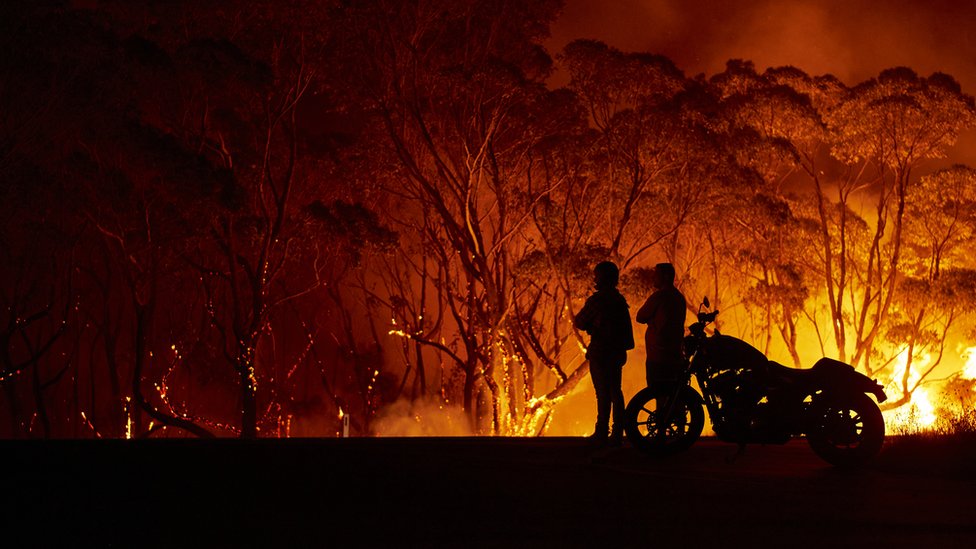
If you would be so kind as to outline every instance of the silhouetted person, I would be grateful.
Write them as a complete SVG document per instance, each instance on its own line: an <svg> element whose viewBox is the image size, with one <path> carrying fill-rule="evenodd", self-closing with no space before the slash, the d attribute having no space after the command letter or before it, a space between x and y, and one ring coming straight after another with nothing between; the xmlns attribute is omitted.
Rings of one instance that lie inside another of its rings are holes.
<svg viewBox="0 0 976 549"><path fill-rule="evenodd" d="M599 442L607 441L611 411L613 415L613 429L609 436L611 444L619 444L622 439L624 420L624 402L621 386L621 373L627 357L627 351L634 348L633 330L627 301L617 290L619 271L614 263L608 261L597 264L594 270L594 281L596 292L590 296L574 319L576 328L587 332L591 337L585 356L590 363L590 372L597 398L597 417L593 439Z"/></svg>
<svg viewBox="0 0 976 549"><path fill-rule="evenodd" d="M653 282L656 290L649 296L636 315L637 322L647 325L645 339L647 355L646 362L646 371L648 387L664 390L674 388L674 382L679 376L683 366L682 345L685 327L686 299L674 285L675 269L671 263L660 263L655 266Z"/></svg>

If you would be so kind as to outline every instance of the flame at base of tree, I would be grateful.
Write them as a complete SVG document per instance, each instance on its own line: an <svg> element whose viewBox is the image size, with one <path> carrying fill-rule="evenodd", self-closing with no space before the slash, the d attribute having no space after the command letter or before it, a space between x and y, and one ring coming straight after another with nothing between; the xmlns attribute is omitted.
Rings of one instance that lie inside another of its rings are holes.
<svg viewBox="0 0 976 549"><path fill-rule="evenodd" d="M966 418L974 412L972 406L976 399L976 346L966 348L960 355L966 362L957 374L950 377L943 386L937 389L934 384L920 385L921 377L918 370L924 370L932 358L927 355L916 357L917 365L909 374L907 380L907 387L916 387L911 393L909 402L903 406L883 412L888 432L892 434L910 434L932 432L953 431L952 424L962 418ZM897 357L890 381L885 387L888 394L896 397L902 393L903 379L907 362L906 352L902 351Z"/></svg>
<svg viewBox="0 0 976 549"><path fill-rule="evenodd" d="M910 402L902 407L884 412L887 432L891 434L906 434L914 432L927 431L932 429L938 420L936 413L936 407L933 403L931 394L926 388L920 387L912 393Z"/></svg>

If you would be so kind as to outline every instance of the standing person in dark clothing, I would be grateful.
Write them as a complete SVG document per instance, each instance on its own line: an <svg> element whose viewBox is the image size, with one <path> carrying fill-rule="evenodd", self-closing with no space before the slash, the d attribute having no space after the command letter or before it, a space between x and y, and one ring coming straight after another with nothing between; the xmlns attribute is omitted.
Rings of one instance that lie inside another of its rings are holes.
<svg viewBox="0 0 976 549"><path fill-rule="evenodd" d="M682 345L685 327L686 299L674 285L675 269L671 263L660 263L655 266L653 283L656 288L638 311L636 317L637 322L647 325L645 339L647 356L646 361L647 386L663 389L670 388L680 373L683 364Z"/></svg>
<svg viewBox="0 0 976 549"><path fill-rule="evenodd" d="M585 356L590 363L590 372L597 398L597 419L593 439L599 442L607 441L611 411L613 415L613 426L609 442L618 446L622 440L624 420L624 402L621 386L622 368L625 364L627 351L634 348L633 333L628 304L617 288L620 269L612 262L604 261L594 267L594 280L596 292L590 296L574 319L575 327L588 333L591 337Z"/></svg>

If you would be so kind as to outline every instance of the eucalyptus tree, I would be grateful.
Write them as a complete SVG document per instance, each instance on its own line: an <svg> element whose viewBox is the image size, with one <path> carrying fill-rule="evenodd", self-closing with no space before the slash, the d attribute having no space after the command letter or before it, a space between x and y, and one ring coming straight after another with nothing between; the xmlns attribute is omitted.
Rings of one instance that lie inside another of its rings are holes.
<svg viewBox="0 0 976 549"><path fill-rule="evenodd" d="M494 433L531 431L546 414L534 405L531 374L535 367L533 357L526 352L525 331L534 327L516 312L520 296L514 282L514 266L534 245L526 236L534 206L551 193L560 181L537 177L538 164L532 152L565 124L547 107L555 98L543 84L551 69L551 60L539 44L556 12L557 2L540 2L523 5L506 2L440 2L417 4L393 2L353 3L346 12L354 54L360 65L359 82L396 160L397 172L385 180L390 194L400 200L388 213L400 228L409 228L436 269L417 274L436 286L437 306L448 318L435 324L411 323L410 329L390 330L442 354L463 377L462 405L477 422L479 395L483 395L490 408L490 430ZM443 338L445 332L454 335L449 342Z"/></svg>
<svg viewBox="0 0 976 549"><path fill-rule="evenodd" d="M853 363L863 366L869 374L883 367L872 363L872 354L898 293L898 281L902 271L909 200L920 180L915 171L926 161L943 157L962 131L971 127L975 120L973 99L962 92L958 83L950 76L938 73L923 78L906 67L883 70L879 76L851 88L840 102L826 115L833 155L845 164L871 172L870 185L865 189L872 201L871 235L863 256L854 258L850 265L849 308L840 312L840 321L847 322L851 339L846 342Z"/></svg>
<svg viewBox="0 0 976 549"><path fill-rule="evenodd" d="M639 53L623 53L598 41L578 40L568 45L559 58L570 74L569 88L575 92L599 137L593 167L601 181L590 196L605 212L594 231L607 248L609 256L621 262L623 267L640 260L659 245L666 249L657 251L673 259L678 230L702 203L701 197L710 181L706 176L714 165L711 155L715 143L707 143L708 132L686 111L691 82L664 56Z"/></svg>
<svg viewBox="0 0 976 549"><path fill-rule="evenodd" d="M0 60L0 377L9 428L0 432L13 436L63 436L67 431L59 416L60 408L50 406L51 394L61 382L73 376L71 360L59 360L70 346L63 341L73 313L72 304L77 298L73 275L76 238L70 208L58 199L64 194L57 173L47 162L55 155L50 138L64 124L59 107L69 99L70 89L65 81L73 72L62 65L60 71L48 70L57 65L51 55L52 48L40 41L32 29L44 13L31 5L10 5L3 8L0 26L5 53Z"/></svg>
<svg viewBox="0 0 976 549"><path fill-rule="evenodd" d="M144 18L127 18L143 36L157 36L161 48L175 58L177 70L167 85L172 97L162 124L174 133L183 147L194 149L220 175L219 204L200 217L205 226L182 251L181 258L197 275L207 323L206 340L236 375L236 430L243 438L276 428L290 399L292 364L309 364L307 357L316 343L316 330L310 327L315 300L334 288L362 248L372 245L370 230L382 231L361 202L367 192L357 193L342 170L343 150L357 139L355 125L343 123L358 116L344 88L332 79L339 72L334 33L330 31L335 16L333 3L300 2L284 7L271 2L250 2L228 20L220 3L203 2L188 9L192 23L185 28L171 6L153 6L158 19L146 23ZM394 238L385 232L380 239Z"/></svg>
<svg viewBox="0 0 976 549"><path fill-rule="evenodd" d="M106 435L123 435L119 411L128 405L122 398L137 400L133 412L136 417L143 408L157 422L205 435L208 430L149 404L143 397L142 376L134 374L144 367L153 349L148 348L146 331L158 285L154 274L164 271L161 250L184 233L172 199L189 193L200 199L194 188L173 185L175 172L200 173L192 155L184 155L173 149L171 140L147 128L132 116L138 107L137 91L151 79L155 68L140 64L138 42L121 40L101 13L37 6L28 11L17 32L9 36L11 69L25 71L17 93L4 94L5 98L19 102L9 106L13 112L28 113L23 132L8 151L19 167L34 167L33 201L19 200L11 204L18 210L16 216L38 216L42 230L35 235L55 233L62 246L72 243L77 248L63 259L23 232L10 241L31 255L22 265L50 262L52 274L65 273L77 292L68 298L58 332L69 332L71 344L51 360L59 370L71 370L72 391L59 391L56 422L75 425L87 408L89 425L101 414ZM108 377L96 377L97 341L87 340L86 327L93 316L112 324L94 335L104 339ZM87 290L99 285L109 276L116 276L114 288L106 288L94 302ZM81 380L87 376L93 396L82 409L79 404ZM94 387L108 379L110 388L108 399L96 401ZM129 367L118 368L116 349L124 339ZM32 338L24 343L36 353L47 347ZM130 392L121 390L120 380L131 378ZM37 399L38 413L47 418L42 399ZM87 361L91 367L86 374L79 365ZM42 209L35 201L43 196L46 201ZM88 308L92 305L104 309L104 314ZM38 277L33 284L51 283ZM110 312L119 303L122 313ZM102 260L112 265L101 270Z"/></svg>
<svg viewBox="0 0 976 549"><path fill-rule="evenodd" d="M807 92L818 88L812 78L792 67L773 68L759 75L750 62L734 60L728 63L725 71L708 80L721 98L721 116L718 121L736 141L735 154L740 163L753 169L757 176L754 186L743 189L738 198L739 208L730 208L727 216L737 237L729 240L728 255L746 287L740 295L744 305L753 315L760 347L768 353L775 334L779 335L796 366L802 365L798 350L800 323L817 278L811 276L816 267L809 262L811 225L803 219L801 197L795 182L798 174L816 173L816 165L826 132L821 116Z"/></svg>
<svg viewBox="0 0 976 549"><path fill-rule="evenodd" d="M894 373L901 375L891 381L901 394L884 405L892 409L910 402L914 391L929 379L931 373L943 362L952 330L966 317L971 315L973 302L976 298L976 268L971 257L971 243L976 234L976 171L966 166L955 165L923 177L909 189L905 217L904 244L905 254L902 261L891 313L886 320L884 338L898 349L897 359L904 362L897 365Z"/></svg>
<svg viewBox="0 0 976 549"><path fill-rule="evenodd" d="M220 2L138 6L123 2L105 2L91 10L37 7L10 39L30 55L15 55L9 68L25 71L24 93L3 95L21 101L13 112L37 113L10 151L4 136L3 159L41 166L64 188L53 200L74 201L68 217L80 240L76 281L79 294L68 330L85 341L80 346L92 364L92 401L96 400L95 361L108 363L112 380L126 380L128 388L99 393L106 400L130 399L134 436L169 425L207 437L215 430L250 436L273 429L275 411L290 399L292 364L310 364L309 336L297 327L315 311L312 302L328 278L343 271L355 254L336 251L359 246L357 239L369 237L369 217L358 208L367 192L352 191L337 167L341 149L355 140L355 113L341 84L331 80L335 50L328 32L336 4L311 2L281 7L269 2L247 3L230 19ZM383 232L381 249L393 236ZM125 405L114 402L103 407L115 410ZM94 350L100 339L105 351Z"/></svg>

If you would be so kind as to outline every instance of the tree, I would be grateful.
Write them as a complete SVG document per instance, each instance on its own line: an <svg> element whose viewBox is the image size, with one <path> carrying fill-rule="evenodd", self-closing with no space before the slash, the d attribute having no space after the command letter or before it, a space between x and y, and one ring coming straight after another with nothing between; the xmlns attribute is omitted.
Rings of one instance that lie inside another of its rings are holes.
<svg viewBox="0 0 976 549"><path fill-rule="evenodd" d="M458 336L457 351L428 331L402 333L448 356L464 376L462 401L464 409L475 416L480 386L489 394L492 432L519 432L536 415L525 411L531 407L531 369L522 339L525 326L518 321L512 268L527 248L522 235L530 221L532 206L553 191L553 186L535 176L537 165L531 152L561 124L545 107L554 98L542 85L551 63L537 42L554 14L555 3L539 3L523 6L505 2L477 4L435 3L427 5L358 6L351 27L357 34L358 58L367 61L361 78L398 161L399 177L391 180L391 193L404 199L396 222L420 236L437 266L436 286Z"/></svg>
<svg viewBox="0 0 976 549"><path fill-rule="evenodd" d="M738 237L730 240L730 254L749 286L742 296L746 308L757 312L755 317L765 342L761 347L768 355L774 332L778 332L796 367L801 365L798 349L798 322L803 316L811 285L806 259L811 251L807 245L810 227L797 214L800 204L787 182L801 169L816 174L814 162L825 132L823 123L809 96L798 89L808 90L814 87L808 75L792 67L779 67L758 75L751 63L734 60L728 63L726 71L710 78L722 98L722 121L737 143L736 156L741 164L751 167L759 177L756 186L745 190L737 201L738 207L731 207L734 230Z"/></svg>
<svg viewBox="0 0 976 549"><path fill-rule="evenodd" d="M353 140L333 119L340 109L337 88L322 77L330 60L329 33L308 32L329 18L333 6L319 3L283 8L256 1L229 18L219 3L204 2L189 8L167 4L144 8L108 1L95 10L36 8L24 11L12 39L16 55L5 57L4 71L21 77L24 87L2 97L22 119L3 129L18 129L17 134L3 134L2 165L45 167L40 172L60 187L53 204L79 203L65 219L79 238L77 312L68 320L75 353L91 362L92 401L88 416L95 419L95 360L109 365L112 401L132 399L133 426L137 437L168 425L207 435L201 424L229 430L217 397L186 403L194 388L207 383L210 398L224 393L213 381L227 382L211 363L223 348L238 378L240 431L253 436L261 419L252 387L256 376L266 375L265 417L278 410L288 394L279 394L276 381L284 388L291 373L276 375L279 363L308 356L308 339L284 328L275 338L274 326L303 323L292 313L307 310L293 305L315 294L328 270L349 256L329 253L336 240L309 205L351 198L334 180L337 151ZM127 404L99 404L114 413ZM151 430L139 417L140 412L151 415ZM115 388L120 378L130 382L128 389ZM42 341L32 340L38 350L47 348ZM255 375L255 363L268 367Z"/></svg>
<svg viewBox="0 0 976 549"><path fill-rule="evenodd" d="M893 380L901 392L900 396L884 406L894 408L909 402L913 393L943 361L948 338L954 325L971 311L972 300L976 298L976 274L966 256L966 247L976 233L976 172L965 166L956 165L924 177L910 189L906 200L905 251L892 312L887 320L885 338L902 351L898 355L904 357L900 379Z"/></svg>
<svg viewBox="0 0 976 549"><path fill-rule="evenodd" d="M596 41L579 40L569 44L560 58L570 73L569 88L577 94L599 136L596 142L599 160L593 165L604 182L595 187L590 199L597 201L605 211L605 218L594 226L597 236L606 242L609 257L620 261L626 267L659 244L665 244L671 251L664 254L674 260L678 229L697 213L710 205L703 198L715 181L722 162L720 143L709 139L709 133L689 112L690 84L668 58L645 54L625 54Z"/></svg>
<svg viewBox="0 0 976 549"><path fill-rule="evenodd" d="M34 113L22 122L26 131L19 137L10 157L15 165L36 167L35 183L48 182L34 190L44 189L48 201L43 210L35 208L34 213L61 211L62 231L51 242L85 241L93 235L92 228L102 229L101 234L120 244L122 271L131 276L126 279L135 303L141 308L148 303L140 299L152 294L153 284L135 274L146 265L141 261L155 257L156 245L147 227L161 220L140 201L162 188L154 185L133 185L129 176L142 169L140 175L159 173L145 166L173 152L164 142L126 115L126 110L131 104L133 87L119 76L126 59L127 47L108 30L105 21L96 14L38 7L27 14L20 31L15 34L11 70L25 71L24 89L6 97L16 102L13 110ZM145 345L142 328L148 318L139 307L133 357L135 370L142 366L150 351ZM75 258L84 258L88 243L80 244L72 260L54 266L73 281L77 273L94 272ZM125 214L111 215L111 222L90 208L90 196L97 196L101 212L120 213L114 207L127 210ZM62 371L77 363L82 343L78 344L64 363ZM57 333L69 329L68 322L82 320L65 314ZM76 311L85 298L80 295L66 298ZM158 420L178 424L181 420L159 412ZM50 347L25 340L36 352ZM20 201L21 212L31 212L30 202ZM29 239L22 233L17 241L28 245ZM77 409L77 386L80 370L74 376ZM51 222L45 228L57 231L58 224ZM42 258L43 250L35 248L31 252ZM112 398L122 398L113 385ZM109 223L115 223L116 232L106 229ZM113 168L105 168L113 160L119 160ZM135 211L120 206L136 204ZM89 412L93 413L96 403L91 401ZM59 376L41 386L58 381ZM40 278L40 284L53 282ZM146 256L141 250L153 250ZM35 395L39 382L35 377Z"/></svg>
<svg viewBox="0 0 976 549"><path fill-rule="evenodd" d="M61 380L71 365L71 359L52 364L46 360L60 350L59 344L66 332L71 315L71 306L76 297L73 281L73 265L74 241L57 220L64 212L51 200L48 192L53 190L52 182L40 180L45 175L35 170L22 171L26 166L13 166L3 174L6 182L0 200L5 206L0 214L0 260L3 266L0 272L0 381L9 401L11 435L17 436L23 433L25 423L18 393L18 377L30 374L30 390L42 437L50 437L61 424L51 414L46 402L46 392ZM33 420L27 422L27 432L33 432Z"/></svg>
<svg viewBox="0 0 976 549"><path fill-rule="evenodd" d="M884 70L878 77L854 87L827 117L831 135L833 155L848 165L867 164L876 174L871 190L875 197L873 233L866 257L858 259L851 286L856 286L856 300L847 312L854 338L852 362L862 365L869 374L878 369L871 364L871 351L895 300L898 277L902 263L907 200L917 182L913 172L924 160L943 157L946 149L953 144L962 130L972 126L974 119L973 99L962 93L957 82L948 75L936 73L926 78L920 77L906 67Z"/></svg>

